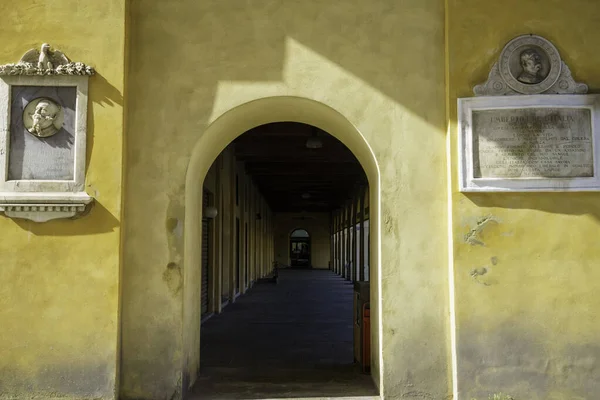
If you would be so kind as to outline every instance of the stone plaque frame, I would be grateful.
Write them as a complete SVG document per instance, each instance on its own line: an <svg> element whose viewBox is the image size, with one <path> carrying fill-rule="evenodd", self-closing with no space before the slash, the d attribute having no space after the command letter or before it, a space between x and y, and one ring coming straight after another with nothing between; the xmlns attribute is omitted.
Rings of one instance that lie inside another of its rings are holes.
<svg viewBox="0 0 600 400"><path fill-rule="evenodd" d="M479 97L458 99L459 155L459 188L461 192L491 192L514 191L523 192L546 191L600 191L600 95L525 95L519 96ZM474 153L474 138L478 138L479 132L474 132L473 123L473 112L488 110L510 110L545 109L586 109L590 111L590 121L592 145L591 151L593 171L591 176L553 177L475 177L474 170L475 158L479 155Z"/></svg>
<svg viewBox="0 0 600 400"><path fill-rule="evenodd" d="M6 216L33 220L37 222L43 222L51 219L72 217L84 211L87 204L91 203L93 199L85 192L85 176L87 129L88 76L83 75L33 75L17 74L0 76L0 211L4 211ZM11 118L12 90L13 86L26 87L68 87L76 89L75 108L73 175L72 179L64 180L44 180L40 179L30 180L9 180L9 167Z"/></svg>

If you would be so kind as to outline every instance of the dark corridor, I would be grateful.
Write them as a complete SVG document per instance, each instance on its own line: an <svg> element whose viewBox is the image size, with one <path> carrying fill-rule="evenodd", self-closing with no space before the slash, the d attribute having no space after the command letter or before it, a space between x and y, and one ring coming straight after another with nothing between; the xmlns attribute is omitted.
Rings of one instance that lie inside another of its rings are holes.
<svg viewBox="0 0 600 400"><path fill-rule="evenodd" d="M217 400L279 398L322 397L377 396L377 391L369 375L362 374L353 363L353 316L352 309L353 291L351 282L328 270L312 270L284 269L279 271L279 283L258 283L248 293L226 308L222 314L214 316L202 325L201 342L201 371L190 397L196 399L212 399Z"/></svg>

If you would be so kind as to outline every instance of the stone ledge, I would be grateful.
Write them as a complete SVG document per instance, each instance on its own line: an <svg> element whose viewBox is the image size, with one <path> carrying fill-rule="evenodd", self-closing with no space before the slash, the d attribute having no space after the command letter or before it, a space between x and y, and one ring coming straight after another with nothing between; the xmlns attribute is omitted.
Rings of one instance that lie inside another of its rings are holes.
<svg viewBox="0 0 600 400"><path fill-rule="evenodd" d="M93 198L84 193L56 193L52 194L46 193L10 193L0 197L0 212L4 212L5 216L12 218L18 218L31 220L35 222L44 222L55 219L68 218L72 218L82 214L85 210L87 205L93 201Z"/></svg>

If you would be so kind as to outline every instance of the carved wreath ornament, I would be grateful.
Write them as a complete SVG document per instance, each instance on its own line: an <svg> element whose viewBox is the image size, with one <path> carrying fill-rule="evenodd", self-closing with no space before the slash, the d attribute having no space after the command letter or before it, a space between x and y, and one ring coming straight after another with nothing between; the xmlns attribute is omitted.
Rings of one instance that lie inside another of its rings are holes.
<svg viewBox="0 0 600 400"><path fill-rule="evenodd" d="M8 76L21 75L37 76L52 75L72 75L89 76L94 75L95 72L93 68L81 62L71 62L64 53L56 49L52 51L49 44L43 43L40 50L32 49L26 52L16 64L8 64L0 65L0 75Z"/></svg>

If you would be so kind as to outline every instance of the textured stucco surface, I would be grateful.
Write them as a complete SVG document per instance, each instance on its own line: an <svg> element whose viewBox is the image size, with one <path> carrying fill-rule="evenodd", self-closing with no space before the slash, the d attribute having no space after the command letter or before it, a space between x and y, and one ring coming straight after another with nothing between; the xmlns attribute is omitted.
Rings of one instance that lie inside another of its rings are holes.
<svg viewBox="0 0 600 400"><path fill-rule="evenodd" d="M598 319L600 280L600 247L597 239L600 232L600 195L593 193L498 193L457 194L456 98L472 96L472 86L486 80L489 70L508 41L521 34L534 33L551 40L571 69L575 79L589 84L591 93L600 90L600 55L597 51L600 33L596 27L600 18L600 9L596 2L583 0L571 2L552 0L543 3L518 1L484 2L473 0L448 0L449 107L451 124L453 235L457 328L458 381L459 399L486 399L490 393L503 392L517 399L524 398L534 400L595 399L600 391L600 326Z"/></svg>
<svg viewBox="0 0 600 400"><path fill-rule="evenodd" d="M117 384L118 343L119 255L119 235L121 200L125 6L122 0L85 4L72 0L53 1L1 2L0 7L5 22L0 32L0 63L16 62L28 50L47 42L64 52L70 59L91 64L99 73L89 81L86 191L97 200L89 213L78 220L59 220L42 223L0 217L0 260L0 383L0 398L114 398Z"/></svg>
<svg viewBox="0 0 600 400"><path fill-rule="evenodd" d="M552 40L578 80L589 84L592 92L600 91L599 8L593 1L506 1L446 0L446 16L442 0L350 0L343 2L260 0L245 3L212 0L145 3L129 2L130 17L125 16L125 0L85 4L71 0L9 3L5 0L0 63L17 61L24 51L48 41L73 59L93 65L99 73L89 81L87 192L97 200L89 214L78 220L52 221L44 224L0 218L2 264L0 302L0 397L113 398L119 384L122 398L174 399L193 381L197 369L199 314L191 319L199 289L189 290L200 277L198 268L184 268L184 234L190 209L185 209L186 174L194 146L227 113L250 101L277 96L295 96L317 101L337 111L364 136L368 145L352 147L370 179L381 178L369 200L372 220L381 211L380 271L371 259L373 294L382 301L374 306L372 326L382 328L374 337L373 348L382 348L381 363L373 362L373 377L386 398L448 398L451 391L447 254L448 228L444 105L449 123L452 183L450 198L458 372L459 399L484 399L497 391L532 400L593 399L599 391L600 327L598 323L600 196L594 193L461 194L457 192L456 98L472 96L473 85L483 82L505 43L519 34L535 33ZM119 346L119 237L121 201L123 117L127 120L126 208L122 268L122 350ZM206 142L206 170L225 144L216 135ZM233 138L252 126L228 122L228 137ZM124 72L125 24L129 17L128 68ZM123 115L124 79L128 86L127 112ZM446 57L447 87L444 75L444 53Z"/></svg>
<svg viewBox="0 0 600 400"><path fill-rule="evenodd" d="M265 0L246 3L227 1L183 1L175 3L156 3L151 8L140 2L131 3L131 59L128 80L131 101L128 108L126 227L124 234L122 392L125 398L169 398L194 378L182 367L183 293L171 290L162 278L168 265L181 269L183 238L167 227L166 220L184 222L184 183L191 150L208 126L222 114L245 102L270 96L289 95L313 99L336 109L361 131L374 153L381 172L382 235L381 240L382 309L383 389L387 398L418 395L441 398L448 394L446 218L446 193L444 107L444 6L442 1L346 1L343 7L336 3ZM374 377L379 384L379 369L375 368Z"/></svg>

